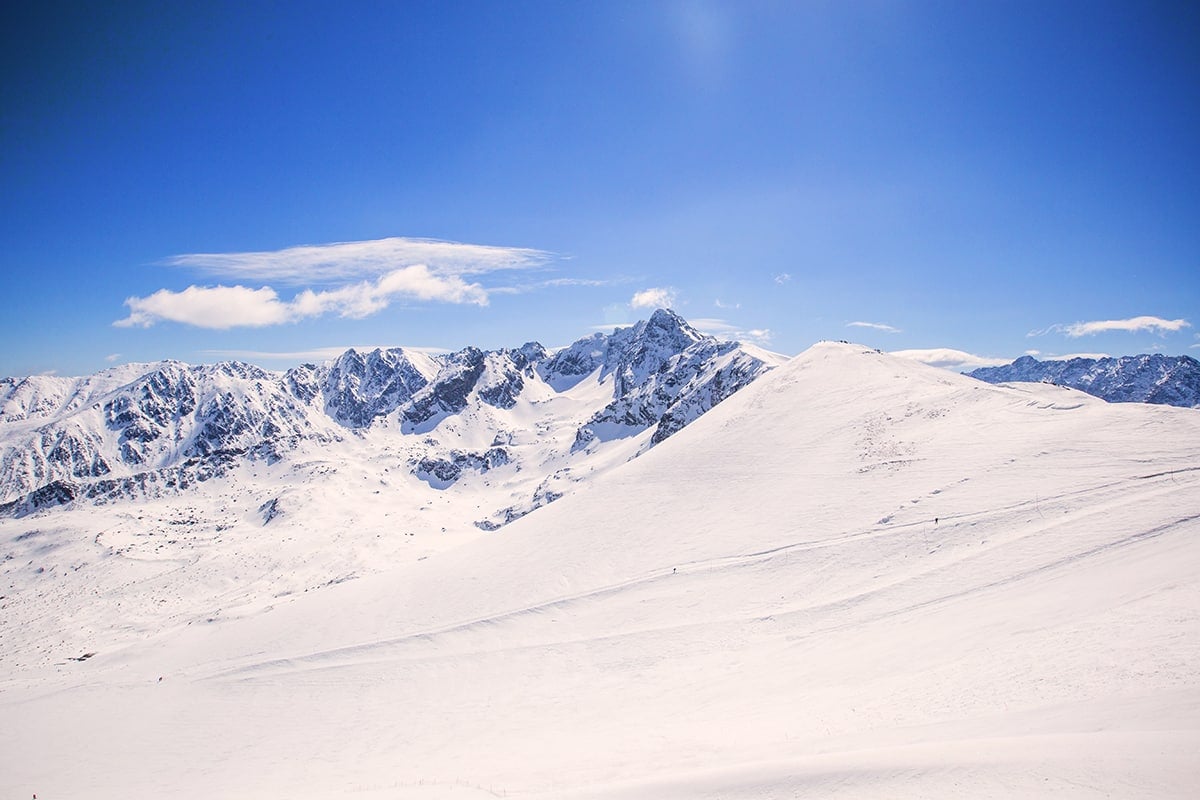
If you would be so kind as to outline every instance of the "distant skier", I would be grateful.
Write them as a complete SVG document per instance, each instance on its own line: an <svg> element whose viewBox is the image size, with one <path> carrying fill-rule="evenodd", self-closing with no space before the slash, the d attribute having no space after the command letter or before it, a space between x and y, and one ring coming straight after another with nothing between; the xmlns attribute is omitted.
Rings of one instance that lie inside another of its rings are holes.
<svg viewBox="0 0 1200 800"><path fill-rule="evenodd" d="M938 519L939 518L935 517L935 527L938 523Z"/></svg>

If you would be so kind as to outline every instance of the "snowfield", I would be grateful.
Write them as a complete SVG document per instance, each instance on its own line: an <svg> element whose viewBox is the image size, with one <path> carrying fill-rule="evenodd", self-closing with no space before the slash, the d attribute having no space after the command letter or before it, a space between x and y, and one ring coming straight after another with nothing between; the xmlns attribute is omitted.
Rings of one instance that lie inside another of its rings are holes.
<svg viewBox="0 0 1200 800"><path fill-rule="evenodd" d="M1077 391L1037 383L995 386L854 345L821 343L765 375L631 462L648 436L600 443L614 454L563 498L490 533L473 526L474 505L503 491L503 471L409 506L398 484L416 477L382 472L388 456L347 447L344 464L330 473L339 442L313 453L310 471L290 461L210 481L189 497L59 511L0 521L4 581L0 642L0 795L44 798L619 798L1196 797L1200 789L1200 411L1102 401ZM248 486L276 481L288 513L274 520Z"/></svg>

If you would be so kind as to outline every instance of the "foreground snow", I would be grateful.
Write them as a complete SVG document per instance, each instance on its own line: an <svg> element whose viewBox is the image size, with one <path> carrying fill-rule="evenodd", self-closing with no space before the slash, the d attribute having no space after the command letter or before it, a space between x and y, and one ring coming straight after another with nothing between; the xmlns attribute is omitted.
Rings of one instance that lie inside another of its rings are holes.
<svg viewBox="0 0 1200 800"><path fill-rule="evenodd" d="M653 798L930 797L1192 797L1200 783L1200 415L1188 409L1113 405L1054 386L994 387L850 345L823 344L757 381L643 456L583 483L577 492L506 527L374 575L242 604L235 613L211 614L216 597L175 597L162 563L115 556L122 566L90 566L100 607L128 601L140 614L156 591L175 610L116 627L88 618L75 590L42 589L35 614L21 597L22 625L5 625L0 691L0 794L48 797L408 797ZM210 580L238 598L238 585L280 565L222 562ZM339 536L332 493L329 515L307 535Z"/></svg>

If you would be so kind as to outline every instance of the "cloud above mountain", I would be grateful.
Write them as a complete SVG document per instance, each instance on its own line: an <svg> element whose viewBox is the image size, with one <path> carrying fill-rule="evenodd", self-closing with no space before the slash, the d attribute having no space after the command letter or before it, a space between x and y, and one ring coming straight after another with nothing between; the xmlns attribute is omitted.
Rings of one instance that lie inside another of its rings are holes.
<svg viewBox="0 0 1200 800"><path fill-rule="evenodd" d="M629 302L632 309L640 309L670 308L674 306L677 294L673 288L667 287L652 287L635 293Z"/></svg>
<svg viewBox="0 0 1200 800"><path fill-rule="evenodd" d="M892 351L892 355L917 361L933 366L960 372L986 366L1001 366L1009 363L1011 359L980 356L967 352L950 348L931 348L927 349L912 349Z"/></svg>
<svg viewBox="0 0 1200 800"><path fill-rule="evenodd" d="M899 333L903 331L885 323L881 323L862 321L853 321L846 324L846 327L855 327L871 329L889 333Z"/></svg>
<svg viewBox="0 0 1200 800"><path fill-rule="evenodd" d="M1125 319L1078 322L1069 324L1061 323L1055 324L1043 329L1031 331L1027 336L1032 337L1052 333L1062 333L1069 337L1074 338L1111 332L1149 332L1161 335L1180 331L1191 325L1185 318L1171 320L1154 316L1144 315Z"/></svg>
<svg viewBox="0 0 1200 800"><path fill-rule="evenodd" d="M171 257L163 263L221 280L243 281L262 285L191 285L179 291L164 288L149 295L126 298L129 315L113 323L118 327L148 327L164 321L212 329L279 325L327 315L358 319L378 313L395 302L443 303L487 306L490 291L472 278L500 271L534 270L554 257L545 251L393 237L385 239L293 247L274 251L185 254ZM268 283L303 288L287 299Z"/></svg>

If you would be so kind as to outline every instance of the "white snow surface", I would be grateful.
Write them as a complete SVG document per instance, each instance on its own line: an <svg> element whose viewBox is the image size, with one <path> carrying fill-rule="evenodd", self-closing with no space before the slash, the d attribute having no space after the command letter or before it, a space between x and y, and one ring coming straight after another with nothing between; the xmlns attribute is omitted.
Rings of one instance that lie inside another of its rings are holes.
<svg viewBox="0 0 1200 800"><path fill-rule="evenodd" d="M637 442L612 442L613 457L565 497L487 535L464 522L503 489L503 466L440 493L404 491L415 478L353 442L329 442L311 461L245 465L264 474L213 479L188 498L67 510L1 521L0 796L51 798L640 798L1195 797L1200 784L1200 412L1164 406L1116 405L1051 385L994 386L854 345L823 343L767 374L645 454L626 462ZM266 524L249 487L270 484L272 468L305 478L277 499L282 515ZM548 400L575 414L570 395Z"/></svg>

